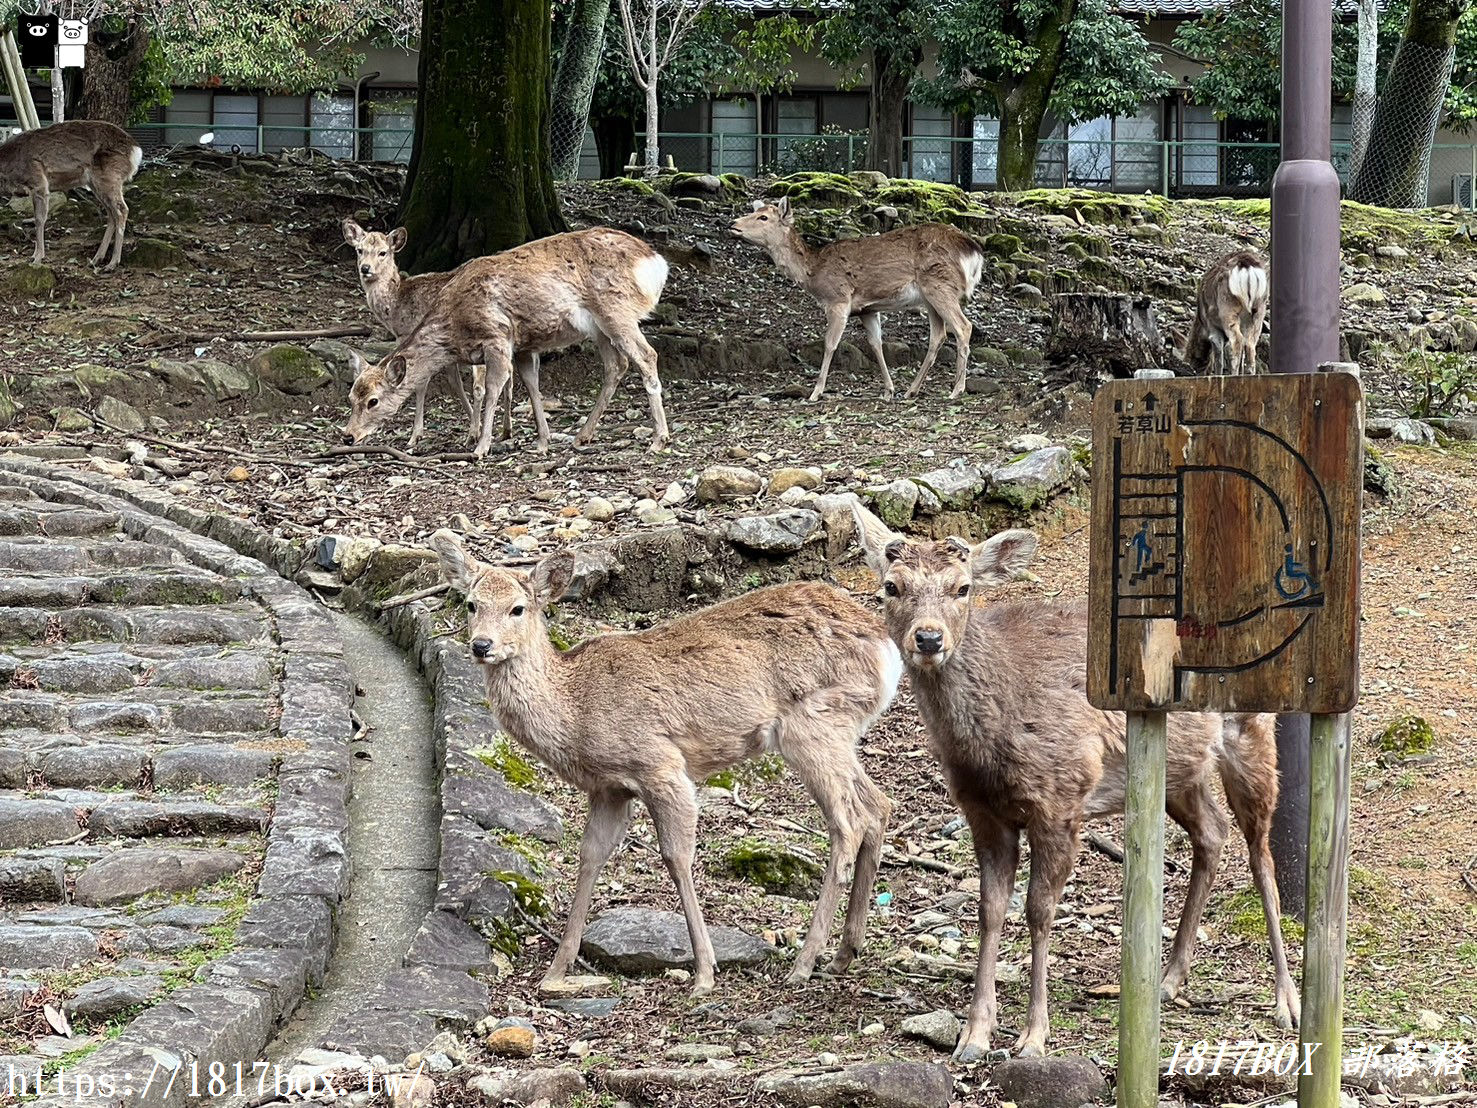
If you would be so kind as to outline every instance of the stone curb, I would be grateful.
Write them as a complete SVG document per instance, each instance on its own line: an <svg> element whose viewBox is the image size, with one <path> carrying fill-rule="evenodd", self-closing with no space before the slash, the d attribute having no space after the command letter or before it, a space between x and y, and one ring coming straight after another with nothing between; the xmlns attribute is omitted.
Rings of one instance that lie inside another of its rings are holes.
<svg viewBox="0 0 1477 1108"><path fill-rule="evenodd" d="M294 1010L310 986L320 984L334 944L334 914L348 887L350 872L345 842L354 687L332 619L303 591L257 559L241 555L226 542L152 513L164 498L140 495L124 499L105 490L106 482L23 459L0 457L0 474L52 500L115 513L129 536L176 550L190 562L239 581L244 595L260 604L272 616L283 661L281 737L301 748L280 756L278 794L259 885L237 935L237 949L201 968L198 984L178 990L134 1019L118 1038L90 1053L66 1078L110 1078L118 1089L113 1096L48 1098L42 1104L108 1103L141 1108L179 1108L206 1090L213 1064L251 1067L283 1019Z"/></svg>

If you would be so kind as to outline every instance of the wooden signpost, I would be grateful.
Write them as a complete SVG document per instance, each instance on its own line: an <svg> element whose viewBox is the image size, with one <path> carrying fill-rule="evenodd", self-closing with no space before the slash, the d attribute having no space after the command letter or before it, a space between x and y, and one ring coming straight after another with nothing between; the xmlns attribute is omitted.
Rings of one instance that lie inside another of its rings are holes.
<svg viewBox="0 0 1477 1108"><path fill-rule="evenodd" d="M1098 392L1093 407L1093 478L1088 695L1094 707L1128 712L1123 961L1120 1006L1118 1101L1120 1108L1154 1108L1158 1087L1166 711L1313 712L1308 921L1304 963L1302 1041L1319 1044L1298 1086L1303 1108L1337 1108L1341 1058L1341 1014L1346 875L1348 760L1347 716L1358 694L1359 543L1362 478L1362 393L1356 373L1169 379L1166 371L1148 371L1133 380L1111 382Z"/></svg>

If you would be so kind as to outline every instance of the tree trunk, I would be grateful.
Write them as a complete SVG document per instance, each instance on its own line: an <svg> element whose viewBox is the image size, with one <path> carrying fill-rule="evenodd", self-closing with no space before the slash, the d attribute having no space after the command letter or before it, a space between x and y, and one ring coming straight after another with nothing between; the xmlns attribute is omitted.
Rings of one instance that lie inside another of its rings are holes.
<svg viewBox="0 0 1477 1108"><path fill-rule="evenodd" d="M1351 198L1360 202L1394 208L1420 207L1426 205L1430 155L1450 81L1457 24L1469 0L1412 0L1406 25L1377 103L1367 143L1367 152L1350 187Z"/></svg>
<svg viewBox="0 0 1477 1108"><path fill-rule="evenodd" d="M551 140L553 173L558 180L574 180L578 176L580 156L601 59L610 0L575 0L555 72L551 109Z"/></svg>
<svg viewBox="0 0 1477 1108"><path fill-rule="evenodd" d="M1051 320L1046 345L1046 358L1053 366L1074 367L1080 371L1110 370L1115 377L1129 377L1138 369L1160 366L1164 356L1164 346L1158 330L1151 298L1129 294L1068 293L1055 296L1051 304Z"/></svg>
<svg viewBox="0 0 1477 1108"><path fill-rule="evenodd" d="M1359 0L1358 21L1358 45L1355 86L1352 110L1352 144L1349 173L1351 181L1357 175L1368 147L1369 136L1376 105L1376 78L1378 31L1378 0Z"/></svg>
<svg viewBox="0 0 1477 1108"><path fill-rule="evenodd" d="M901 177L904 172L903 129L907 93L919 59L874 49L869 103L870 131L865 167L885 174L890 177Z"/></svg>
<svg viewBox="0 0 1477 1108"><path fill-rule="evenodd" d="M399 218L408 231L408 245L398 258L412 273L451 269L470 258L495 252L566 229L558 205L549 158L550 12L545 0L425 0L423 12L414 144Z"/></svg>
<svg viewBox="0 0 1477 1108"><path fill-rule="evenodd" d="M150 38L147 26L141 21L130 22L119 32L111 32L103 27L104 21L94 21L90 39L85 48L81 110L82 117L125 126L131 121L131 93L133 81L149 49Z"/></svg>
<svg viewBox="0 0 1477 1108"><path fill-rule="evenodd" d="M1046 13L1032 38L1037 57L1031 68L1009 87L1003 88L999 97L1000 121L997 145L997 180L1003 191L1019 191L1031 188L1035 185L1035 168L1042 126L1058 75L1065 46L1065 29L1075 17L1076 0L1065 1Z"/></svg>
<svg viewBox="0 0 1477 1108"><path fill-rule="evenodd" d="M592 120L602 177L608 178L626 176L628 160L636 151L636 131L633 118L625 115L599 116Z"/></svg>
<svg viewBox="0 0 1477 1108"><path fill-rule="evenodd" d="M657 0L648 0L648 20L646 44L648 48L647 75L645 90L645 154L644 163L649 174L655 174L659 168L659 117L658 78L659 74L658 47Z"/></svg>

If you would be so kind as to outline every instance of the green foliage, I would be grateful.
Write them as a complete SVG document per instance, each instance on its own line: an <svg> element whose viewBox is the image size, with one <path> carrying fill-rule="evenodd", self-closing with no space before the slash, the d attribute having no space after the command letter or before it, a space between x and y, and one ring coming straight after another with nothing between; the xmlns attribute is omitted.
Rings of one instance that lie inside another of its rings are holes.
<svg viewBox="0 0 1477 1108"><path fill-rule="evenodd" d="M1277 123L1281 105L1281 0L1232 0L1227 6L1180 26L1173 41L1176 48L1205 63L1205 71L1191 81L1195 102L1213 107L1219 117ZM1477 9L1468 9L1457 24L1455 66L1445 103L1446 125L1465 128L1477 119ZM1334 97L1352 98L1358 45L1356 27L1351 21L1334 20L1332 72ZM1408 0L1394 0L1380 13L1376 91L1387 75L1409 12Z"/></svg>
<svg viewBox="0 0 1477 1108"><path fill-rule="evenodd" d="M1477 357L1453 352L1436 352L1417 349L1406 352L1396 369L1395 381L1409 415L1421 419L1448 415L1477 406Z"/></svg>
<svg viewBox="0 0 1477 1108"><path fill-rule="evenodd" d="M1429 753L1435 745L1435 736L1432 728L1424 717L1413 714L1405 714L1397 718L1385 727L1378 739L1379 748L1382 754L1400 758L1417 756Z"/></svg>
<svg viewBox="0 0 1477 1108"><path fill-rule="evenodd" d="M130 87L130 123L137 124L145 122L151 109L170 104L173 94L170 80L170 64L163 43L155 36L150 41L142 62L133 75Z"/></svg>
<svg viewBox="0 0 1477 1108"><path fill-rule="evenodd" d="M515 871L492 871L488 875L507 887L523 913L530 918L543 918L549 914L549 907L542 885Z"/></svg>

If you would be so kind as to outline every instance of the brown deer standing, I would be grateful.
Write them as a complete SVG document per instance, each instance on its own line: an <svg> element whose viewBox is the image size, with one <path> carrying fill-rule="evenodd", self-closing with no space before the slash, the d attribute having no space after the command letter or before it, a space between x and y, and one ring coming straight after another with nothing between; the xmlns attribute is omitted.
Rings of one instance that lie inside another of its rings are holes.
<svg viewBox="0 0 1477 1108"><path fill-rule="evenodd" d="M883 619L906 664L932 752L939 759L950 792L969 823L980 868L980 952L970 1017L954 1056L964 1062L984 1056L996 1027L995 970L1003 924L1017 866L1020 834L1024 831L1032 853L1025 912L1031 936L1030 1002L1026 1025L1014 1046L1022 1054L1043 1054L1048 1035L1047 964L1049 933L1061 893L1073 869L1083 822L1124 810L1124 715L1092 708L1085 696L1087 622L1085 605L1015 602L976 606L975 588L1003 583L1023 571L1038 549L1030 531L1008 530L973 548L956 538L932 542L906 541L855 501L852 508L867 561L883 583ZM1288 970L1280 924L1280 907L1268 839L1278 788L1272 716L1171 713L1168 724L1167 811L1192 839L1193 859L1187 898L1161 983L1165 997L1177 996L1189 973L1196 935L1229 827L1211 788L1218 775L1237 823L1248 844L1252 877L1263 903L1274 971L1277 1024L1287 1029L1297 1024L1300 1001Z"/></svg>
<svg viewBox="0 0 1477 1108"><path fill-rule="evenodd" d="M395 261L395 254L405 246L407 234L403 226L388 232L367 232L354 220L345 218L342 225L345 241L356 251L357 271L371 315L397 339L406 337L421 320L451 273L436 273L409 276L402 273ZM485 392L485 367L476 364L472 368L474 382L472 400L467 397L458 366L450 375L454 391L469 416L469 433L474 440L480 428L480 414ZM424 404L426 391L424 387L416 391L415 421L407 446L413 449L424 431ZM503 410L502 438L510 438L511 379L506 406ZM367 364L355 353L354 362L356 376Z"/></svg>
<svg viewBox="0 0 1477 1108"><path fill-rule="evenodd" d="M1195 315L1186 345L1185 359L1194 369L1214 368L1231 375L1254 374L1257 370L1257 350L1268 309L1269 279L1266 260L1255 251L1241 250L1227 255L1214 263L1201 278L1197 293Z"/></svg>
<svg viewBox="0 0 1477 1108"><path fill-rule="evenodd" d="M825 389L829 368L849 318L858 317L883 378L883 399L892 399L894 386L881 341L881 311L910 310L926 312L930 326L930 343L920 369L904 396L916 397L948 331L955 337L957 358L951 399L964 394L972 326L961 308L973 295L982 274L984 254L964 233L944 224L927 224L901 228L881 235L836 242L814 251L794 228L794 214L787 197L771 205L755 200L753 211L733 221L732 234L764 248L782 271L816 299L826 316L825 346L818 378L809 400L818 401Z"/></svg>
<svg viewBox="0 0 1477 1108"><path fill-rule="evenodd" d="M562 653L551 645L541 612L564 593L574 570L568 551L548 556L529 573L480 563L453 533L443 529L431 536L446 580L465 595L472 658L483 667L489 703L501 727L563 779L588 793L590 808L567 925L544 983L562 981L577 956L598 873L625 835L635 798L646 804L656 829L663 859L678 891L694 951L694 994L712 989L716 959L691 877L697 827L696 782L763 752L779 752L798 774L825 817L831 849L818 904L789 980L807 980L829 935L844 883L851 882L843 935L830 972L843 972L861 947L891 804L865 773L857 754L858 740L889 705L901 675L901 660L875 617L839 590L818 583L799 583L758 590L648 630L601 635Z"/></svg>
<svg viewBox="0 0 1477 1108"><path fill-rule="evenodd" d="M105 211L107 223L103 238L91 262L98 266L112 249L111 259L101 268L112 271L120 262L128 211L122 190L138 171L143 150L125 130L105 121L76 120L21 133L0 146L0 195L30 195L35 219L35 247L32 263L42 263L46 257L45 233L50 193L85 185L92 191Z"/></svg>
<svg viewBox="0 0 1477 1108"><path fill-rule="evenodd" d="M591 339L604 363L604 379L594 407L574 441L581 446L591 441L627 362L636 362L643 378L655 427L650 451L661 451L669 440L656 354L638 327L656 305L667 278L668 262L639 239L608 227L553 235L496 255L475 259L452 272L415 329L380 363L360 371L350 392L351 412L344 434L346 444L361 442L402 405L408 396L450 365L482 363L489 371L481 430L474 452L478 458L488 453L496 405L515 367L529 395L537 428L539 452L548 450L548 429L538 382L538 355Z"/></svg>

